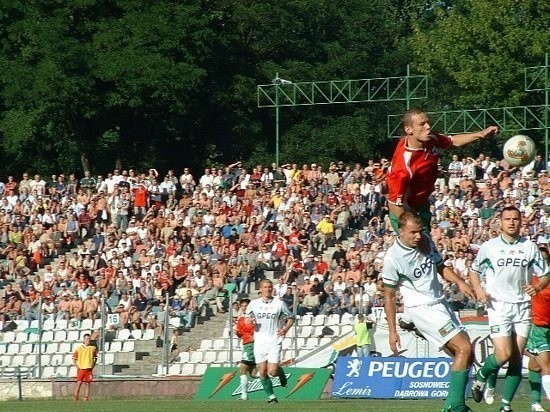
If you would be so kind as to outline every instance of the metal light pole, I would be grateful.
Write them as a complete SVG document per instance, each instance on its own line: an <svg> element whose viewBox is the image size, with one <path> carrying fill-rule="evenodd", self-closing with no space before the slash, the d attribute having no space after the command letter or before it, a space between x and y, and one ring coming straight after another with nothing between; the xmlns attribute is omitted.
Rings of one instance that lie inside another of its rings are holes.
<svg viewBox="0 0 550 412"><path fill-rule="evenodd" d="M410 75L410 69L408 66L406 76L364 79L297 82L293 82L280 78L278 72L270 85L257 85L257 108L275 108L275 158L277 166L279 165L280 114L279 109L285 107L374 102L405 101L409 108L411 100L428 98L428 78L423 75Z"/></svg>

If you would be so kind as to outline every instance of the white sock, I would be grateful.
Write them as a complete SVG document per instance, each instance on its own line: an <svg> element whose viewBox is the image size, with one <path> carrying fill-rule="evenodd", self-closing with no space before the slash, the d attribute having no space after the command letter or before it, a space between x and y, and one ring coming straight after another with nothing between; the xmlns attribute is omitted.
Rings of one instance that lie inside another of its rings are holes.
<svg viewBox="0 0 550 412"><path fill-rule="evenodd" d="M240 375L241 388L242 394L241 392L241 397L242 399L246 399L247 398L248 388L248 375L246 374L242 375Z"/></svg>
<svg viewBox="0 0 550 412"><path fill-rule="evenodd" d="M541 377L541 384L543 388L548 400L550 400L550 375L545 375Z"/></svg>

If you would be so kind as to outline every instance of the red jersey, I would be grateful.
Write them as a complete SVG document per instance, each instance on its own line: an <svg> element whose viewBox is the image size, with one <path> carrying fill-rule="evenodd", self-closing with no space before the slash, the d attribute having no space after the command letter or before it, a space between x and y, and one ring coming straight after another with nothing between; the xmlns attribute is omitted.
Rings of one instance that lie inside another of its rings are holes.
<svg viewBox="0 0 550 412"><path fill-rule="evenodd" d="M438 173L439 149L445 149L452 146L452 137L436 133L432 133L431 140L425 143L425 147L421 149L411 149L406 146L407 138L403 136L398 143L393 155L390 168L387 174L387 180L389 188L388 201L396 205L401 206L405 204L417 210L428 203L429 197L434 190L434 186Z"/></svg>
<svg viewBox="0 0 550 412"><path fill-rule="evenodd" d="M254 334L255 326L251 319L244 317L246 316L242 316L238 318L236 326L236 333L238 337L242 339L242 343L243 345L254 341Z"/></svg>
<svg viewBox="0 0 550 412"><path fill-rule="evenodd" d="M146 207L147 203L148 191L146 187L142 185L141 185L134 189L134 206L139 207Z"/></svg>
<svg viewBox="0 0 550 412"><path fill-rule="evenodd" d="M532 297L532 323L537 326L550 327L550 286L544 289ZM534 285L538 284L539 280L536 277L534 280Z"/></svg>

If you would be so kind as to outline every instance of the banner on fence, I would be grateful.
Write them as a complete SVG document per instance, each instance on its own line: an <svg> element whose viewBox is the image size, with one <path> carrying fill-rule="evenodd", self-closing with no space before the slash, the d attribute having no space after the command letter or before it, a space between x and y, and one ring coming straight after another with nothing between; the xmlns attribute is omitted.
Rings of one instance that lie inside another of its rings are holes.
<svg viewBox="0 0 550 412"><path fill-rule="evenodd" d="M272 382L276 396L281 400L286 398L298 400L310 400L319 399L330 375L329 369L297 368L290 367L284 369L288 380L286 387L282 388L278 377L272 378ZM208 367L204 375L195 398L205 400L210 399L215 400L234 399L240 396L241 392L241 386L238 368L216 367ZM262 387L260 379L256 378L252 379L249 378L248 389L248 399L266 399L266 395Z"/></svg>

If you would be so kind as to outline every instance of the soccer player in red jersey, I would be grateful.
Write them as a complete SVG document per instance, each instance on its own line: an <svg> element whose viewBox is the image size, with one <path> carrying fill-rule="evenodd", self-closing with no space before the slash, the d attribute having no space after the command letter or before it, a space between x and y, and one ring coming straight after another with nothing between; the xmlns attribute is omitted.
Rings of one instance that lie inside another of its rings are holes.
<svg viewBox="0 0 550 412"><path fill-rule="evenodd" d="M388 201L390 212L390 219L394 230L398 232L398 220L400 215L407 210L417 213L422 218L424 229L429 227L431 218L428 199L433 191L438 171L438 164L440 157L440 151L453 147L460 147L470 143L498 133L498 127L490 126L479 132L450 136L432 132L428 116L422 109L414 108L405 112L402 118L402 122L405 135L400 139L394 152L387 178L389 189Z"/></svg>

